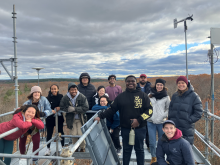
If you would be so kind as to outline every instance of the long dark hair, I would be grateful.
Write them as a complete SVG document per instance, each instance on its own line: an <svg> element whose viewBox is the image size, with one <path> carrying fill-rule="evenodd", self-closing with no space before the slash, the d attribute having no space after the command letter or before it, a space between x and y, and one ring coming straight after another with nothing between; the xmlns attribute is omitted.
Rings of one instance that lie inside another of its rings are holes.
<svg viewBox="0 0 220 165"><path fill-rule="evenodd" d="M13 115L17 114L17 113L21 112L25 113L27 110L27 109L31 107L35 109L36 110L35 117L36 118L40 119L40 112L37 106L35 105L24 105L22 106L13 113Z"/></svg>
<svg viewBox="0 0 220 165"><path fill-rule="evenodd" d="M50 87L50 89L48 93L49 95L48 96L52 94L51 92L51 88L53 85L57 86L58 89L59 90L59 86L56 84L52 84ZM59 92L58 90L57 95L59 94Z"/></svg>
<svg viewBox="0 0 220 165"><path fill-rule="evenodd" d="M98 101L99 106L100 104L101 97L102 98L106 98L107 102L108 102L107 105L112 103L110 102L112 101L110 101L108 96L104 95L100 97Z"/></svg>

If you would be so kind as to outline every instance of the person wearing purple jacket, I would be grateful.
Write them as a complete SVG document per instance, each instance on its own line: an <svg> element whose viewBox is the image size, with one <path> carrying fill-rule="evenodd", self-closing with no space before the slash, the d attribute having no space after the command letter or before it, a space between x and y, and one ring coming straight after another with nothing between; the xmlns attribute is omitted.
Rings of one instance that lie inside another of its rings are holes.
<svg viewBox="0 0 220 165"><path fill-rule="evenodd" d="M122 89L121 86L115 84L116 80L116 76L114 75L109 75L108 80L110 85L105 88L106 92L109 96L109 98L111 101L115 101L114 100L120 93L122 93Z"/></svg>

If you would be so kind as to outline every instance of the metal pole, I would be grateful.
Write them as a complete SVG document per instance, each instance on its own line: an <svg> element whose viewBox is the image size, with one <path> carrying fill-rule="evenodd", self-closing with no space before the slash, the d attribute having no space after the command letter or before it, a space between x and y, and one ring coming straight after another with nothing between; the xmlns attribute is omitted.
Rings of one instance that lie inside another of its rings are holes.
<svg viewBox="0 0 220 165"><path fill-rule="evenodd" d="M19 86L18 83L17 68L17 53L16 42L17 44L16 38L17 40L16 35L16 18L15 14L16 16L15 9L15 5L13 5L13 14L12 12L13 16L13 32L14 36L12 38L14 39L13 43L14 41L14 59L15 75L14 79L15 81L15 107L17 110L18 106L18 89L19 91L18 86Z"/></svg>
<svg viewBox="0 0 220 165"><path fill-rule="evenodd" d="M38 87L39 85L39 70L37 70L38 74Z"/></svg>
<svg viewBox="0 0 220 165"><path fill-rule="evenodd" d="M0 134L0 139L5 137L19 130L21 130L17 127L15 128L10 130L4 133Z"/></svg>
<svg viewBox="0 0 220 165"><path fill-rule="evenodd" d="M214 47L212 43L211 45L211 113L214 114L214 70L213 55L213 47ZM214 143L214 119L212 116L211 121L211 142Z"/></svg>
<svg viewBox="0 0 220 165"><path fill-rule="evenodd" d="M187 28L186 21L184 21L184 26L185 38L185 42L186 56L186 76L188 80L188 65L187 52L187 39L186 32Z"/></svg>
<svg viewBox="0 0 220 165"><path fill-rule="evenodd" d="M11 70L12 82L14 80L13 73L13 63L14 61L11 57Z"/></svg>
<svg viewBox="0 0 220 165"><path fill-rule="evenodd" d="M205 140L208 144L209 142L209 131L208 133L209 127L208 128L209 125L209 120L208 116L209 118L208 114L208 110L209 112L208 107L208 103L207 101L205 105L206 109L205 107L205 114L204 112L205 118ZM206 144L205 149L205 157L208 161L208 154L209 156L208 147Z"/></svg>
<svg viewBox="0 0 220 165"><path fill-rule="evenodd" d="M59 150L58 146L59 147L58 145L59 139L60 138L58 132L58 113L56 109L57 108L54 109L56 112L55 116L56 114L55 118L56 126L56 136L57 134L56 143L56 156L59 156L59 152L58 154ZM58 161L57 159L57 164L59 165L60 163L59 159Z"/></svg>

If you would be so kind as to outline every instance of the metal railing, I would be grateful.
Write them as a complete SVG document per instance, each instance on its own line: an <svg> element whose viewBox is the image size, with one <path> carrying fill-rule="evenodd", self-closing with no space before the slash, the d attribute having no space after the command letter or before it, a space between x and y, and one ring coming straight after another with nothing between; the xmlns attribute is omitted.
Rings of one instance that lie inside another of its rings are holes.
<svg viewBox="0 0 220 165"><path fill-rule="evenodd" d="M0 153L0 157L20 158L22 158L27 159L27 163L28 165L32 164L32 160L33 158L42 159L51 159L57 160L57 164L60 165L60 160L73 160L76 158L72 157L72 155L75 151L85 139L95 126L97 123L97 121L95 121L92 125L82 136L64 135L60 135L58 132L58 114L56 110L55 108L56 113L54 114L49 114L51 115L55 115L56 129L56 131L55 136L45 144L39 148L34 152L30 154L26 155L14 154L6 154ZM75 137L79 137L78 141L74 144L70 150L71 154L71 156L69 157L64 157L58 156L59 154L59 149L58 144L60 140L61 137L71 137L69 138ZM50 143L55 140L56 140L56 156L40 156L34 154L36 154L43 149ZM19 130L19 128L15 128L13 129L8 131L2 134L0 134L0 139L5 137ZM12 114L15 112L13 111L6 113L0 115L0 117L1 117ZM96 113L98 112L92 111L87 112L90 113Z"/></svg>

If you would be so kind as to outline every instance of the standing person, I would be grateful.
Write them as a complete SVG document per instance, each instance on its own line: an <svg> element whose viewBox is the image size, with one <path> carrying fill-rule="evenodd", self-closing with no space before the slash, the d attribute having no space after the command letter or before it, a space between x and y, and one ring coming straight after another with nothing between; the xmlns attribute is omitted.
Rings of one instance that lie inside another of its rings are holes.
<svg viewBox="0 0 220 165"><path fill-rule="evenodd" d="M86 97L78 91L78 88L75 83L69 83L68 86L68 90L67 94L63 97L60 103L60 109L63 111L67 112L66 114L66 118L67 128L68 128L71 135L82 135L82 133L81 128L84 123L84 114L89 110L89 106ZM80 145L80 152L85 152L85 141L83 141ZM72 138L73 145L74 145L79 138ZM76 153L78 150L77 148Z"/></svg>
<svg viewBox="0 0 220 165"><path fill-rule="evenodd" d="M108 79L109 83L109 84L110 85L105 88L106 89L106 93L109 95L109 99L112 101L114 101L115 98L121 93L122 93L122 89L121 86L115 84L116 82L116 76L114 75L109 75Z"/></svg>
<svg viewBox="0 0 220 165"><path fill-rule="evenodd" d="M44 124L43 123L40 119L39 110L35 105L24 105L26 106L22 106L14 112L12 120L8 121L9 122L4 122L0 124L0 134L4 133L8 131L17 127L19 128L19 130L9 135L4 137L5 138L0 139L0 153L11 154L12 154L14 141L15 140L17 139L27 132L29 128L33 125L38 129L42 129L44 128ZM6 165L10 165L11 159L12 158L9 158L5 157L4 162ZM3 160L1 156L0 159L1 160Z"/></svg>
<svg viewBox="0 0 220 165"><path fill-rule="evenodd" d="M147 124L149 135L150 150L152 158L150 164L151 164L157 161L156 156L156 140L157 142L156 135L156 131L158 134L158 140L164 133L162 129L163 128L163 124L166 119L168 115L169 106L170 102L170 98L167 93L167 89L165 86L166 81L162 79L156 79L155 86L151 88L151 92L149 95L150 100L153 107L153 112L154 112L151 118L149 120L148 118Z"/></svg>
<svg viewBox="0 0 220 165"><path fill-rule="evenodd" d="M97 89L97 93L93 96L92 101L92 106L93 106L99 103L99 98L104 95L108 96L107 92L106 94L105 91L105 87L103 86L99 86Z"/></svg>
<svg viewBox="0 0 220 165"><path fill-rule="evenodd" d="M95 94L96 93L96 89L95 89L94 85L90 84L90 75L87 73L82 73L79 78L80 84L78 84L78 91L84 95L87 99L89 105L89 109L93 108L92 107L92 98Z"/></svg>
<svg viewBox="0 0 220 165"><path fill-rule="evenodd" d="M177 129L174 122L171 120L166 120L163 124L163 130L164 134L163 135L158 141L157 149L156 153L157 157L157 162L152 164L153 165L194 165L195 163L194 161L192 148L187 140L183 139L181 130ZM167 156L166 161L165 159L165 155Z"/></svg>
<svg viewBox="0 0 220 165"><path fill-rule="evenodd" d="M33 105L37 106L40 112L40 117L44 117L45 118L52 114L56 112L53 110L51 110L51 106L46 97L42 96L42 91L40 87L38 86L33 86L31 89L30 95L26 98L30 99L23 104L26 105ZM32 128L30 129L29 129L25 136L21 137L20 140L19 144L20 152L21 154L25 154L26 148L26 143L27 135L30 134L34 136L32 136L33 148L33 152L37 150L39 148L40 142L40 135L39 131L35 132ZM34 158L33 161L37 161L39 159ZM39 153L35 154L38 155L38 154Z"/></svg>
<svg viewBox="0 0 220 165"><path fill-rule="evenodd" d="M168 119L173 121L176 125L176 129L177 128L181 130L183 134L183 138L185 138L192 146L194 141L195 124L201 117L203 113L203 109L202 105L201 100L197 93L194 92L194 88L193 87L190 83L185 76L181 76L176 80L177 88L178 88L177 92L173 94L169 108Z"/></svg>
<svg viewBox="0 0 220 165"><path fill-rule="evenodd" d="M112 140L117 151L117 154L120 155L121 153L121 147L119 137L119 133L121 129L120 128L120 123L119 112L117 111L114 115L112 119L110 120L112 121L107 120L107 126L110 133L111 139L112 137ZM108 97L109 96L104 95L100 97L98 104L94 105L92 108L92 110L96 111L105 109L105 110L109 108L110 106L110 101Z"/></svg>
<svg viewBox="0 0 220 165"><path fill-rule="evenodd" d="M136 152L137 164L140 165L144 165L144 140L146 132L146 127L147 119L151 117L153 112L150 103L149 97L138 88L136 90L136 77L132 75L128 75L125 80L126 84L126 91L125 91L117 96L109 109L99 114L99 117L96 117L94 120L100 121L100 117L102 119L106 118L109 120L111 120L116 112L119 111L120 117L120 121L121 131L123 146L123 165L129 165L131 154L133 147L133 145L129 145L129 133L131 129L131 127L134 128L135 132L135 143L134 148Z"/></svg>
<svg viewBox="0 0 220 165"><path fill-rule="evenodd" d="M150 93L151 85L151 84L148 80L147 82L147 78L146 74L141 74L139 78L139 83L137 83L137 88L138 88L140 87L142 92L146 93L147 95ZM146 143L148 152L150 152L149 137L148 130L148 126L146 126L146 130L145 143Z"/></svg>
<svg viewBox="0 0 220 165"><path fill-rule="evenodd" d="M47 98L51 105L51 107L54 111L56 108L56 110L58 114L58 123L57 128L58 126L58 132L64 135L63 128L63 124L64 120L62 112L60 112L60 102L63 96L63 95L59 93L59 86L55 84L54 84L50 86L50 90L48 94ZM56 127L55 115L52 115L46 118L47 136L47 141L48 141L52 138L54 127L55 125ZM46 150L45 155L48 156L51 154L50 145L50 143L49 143ZM62 148L64 145L64 140L63 136L61 142Z"/></svg>

